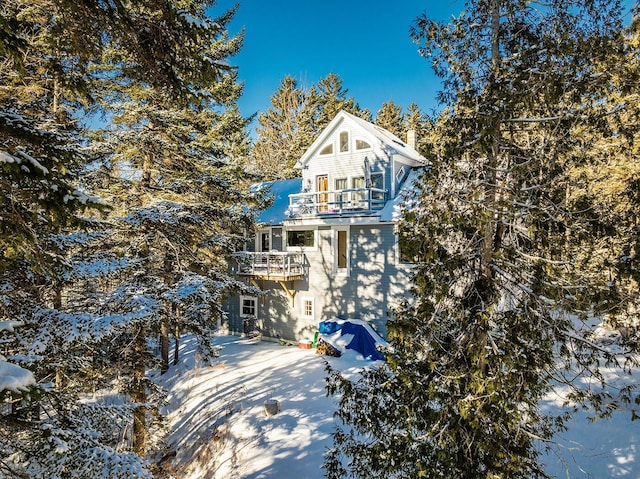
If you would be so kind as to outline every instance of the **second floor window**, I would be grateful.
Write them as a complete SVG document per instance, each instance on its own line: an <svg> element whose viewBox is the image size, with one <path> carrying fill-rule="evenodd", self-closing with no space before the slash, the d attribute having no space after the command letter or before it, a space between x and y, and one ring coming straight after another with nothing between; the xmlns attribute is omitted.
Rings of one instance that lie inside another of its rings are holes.
<svg viewBox="0 0 640 479"><path fill-rule="evenodd" d="M383 190L384 188L384 178L382 173L372 173L371 178L372 188ZM375 191L371 193L372 199L377 200L384 200L384 193L382 192Z"/></svg>
<svg viewBox="0 0 640 479"><path fill-rule="evenodd" d="M365 188L365 178L363 177L353 177L352 180L352 188Z"/></svg>
<svg viewBox="0 0 640 479"><path fill-rule="evenodd" d="M342 190L348 189L348 182L347 178L336 178L335 181L335 189L336 191L335 195L336 207L340 209L344 207L344 203L348 200L348 193L343 193Z"/></svg>
<svg viewBox="0 0 640 479"><path fill-rule="evenodd" d="M351 198L354 207L360 207L358 208L365 206L361 202L366 199L366 195L365 191L356 191L351 193ZM365 177L352 177L352 189L365 189Z"/></svg>

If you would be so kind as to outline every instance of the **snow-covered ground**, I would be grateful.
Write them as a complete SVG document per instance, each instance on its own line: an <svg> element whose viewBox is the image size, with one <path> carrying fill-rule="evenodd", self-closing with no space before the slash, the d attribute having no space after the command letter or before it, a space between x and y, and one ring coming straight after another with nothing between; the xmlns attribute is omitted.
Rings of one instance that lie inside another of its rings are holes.
<svg viewBox="0 0 640 479"><path fill-rule="evenodd" d="M163 385L171 391L170 404L166 410L172 431L169 442L176 455L172 461L175 477L182 479L208 478L212 479L279 478L320 479L324 477L321 467L325 450L330 446L336 400L325 396L325 360L349 374L356 374L360 367L373 365L352 352L339 358L320 357L312 350L265 342L253 342L233 336L220 336L214 340L221 348L219 357L208 367L198 360L193 342L185 340L180 363L163 376ZM640 465L636 460L640 452L639 424L631 422L628 410L615 413L613 419L589 422L585 413L577 413L570 423L568 431L558 436L559 447L545 457L548 473L557 478L640 478ZM280 412L269 417L265 411L265 401L274 399L280 403ZM559 408L558 402L551 396L544 406L552 410Z"/></svg>

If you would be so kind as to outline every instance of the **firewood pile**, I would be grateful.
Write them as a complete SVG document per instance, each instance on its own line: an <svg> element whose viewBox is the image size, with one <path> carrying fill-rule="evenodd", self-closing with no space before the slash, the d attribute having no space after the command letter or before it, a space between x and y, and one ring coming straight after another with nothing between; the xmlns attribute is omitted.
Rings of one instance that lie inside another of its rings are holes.
<svg viewBox="0 0 640 479"><path fill-rule="evenodd" d="M322 339L318 339L316 347L316 354L334 357L340 357L342 353L328 343Z"/></svg>

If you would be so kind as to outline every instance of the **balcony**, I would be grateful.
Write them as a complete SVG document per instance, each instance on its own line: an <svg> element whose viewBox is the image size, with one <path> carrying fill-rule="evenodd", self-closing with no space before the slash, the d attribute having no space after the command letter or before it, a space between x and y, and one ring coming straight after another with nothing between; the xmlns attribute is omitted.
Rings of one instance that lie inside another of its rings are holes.
<svg viewBox="0 0 640 479"><path fill-rule="evenodd" d="M290 204L287 213L290 218L314 216L323 216L366 215L383 208L386 202L386 191L378 188L353 188L340 190L293 194L289 195Z"/></svg>
<svg viewBox="0 0 640 479"><path fill-rule="evenodd" d="M269 280L281 282L286 281L292 281L304 279L305 275L304 265L305 258L303 253L274 251L270 252L253 252L243 251L235 254L239 267L237 275L251 279Z"/></svg>

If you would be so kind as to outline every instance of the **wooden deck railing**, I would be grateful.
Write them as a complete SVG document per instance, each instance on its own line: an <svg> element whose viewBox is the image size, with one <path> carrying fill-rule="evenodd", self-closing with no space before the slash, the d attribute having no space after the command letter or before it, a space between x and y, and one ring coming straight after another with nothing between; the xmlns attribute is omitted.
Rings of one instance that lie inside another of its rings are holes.
<svg viewBox="0 0 640 479"><path fill-rule="evenodd" d="M304 253L270 251L272 252L253 252L243 251L235 254L239 266L238 275L241 276L284 280L299 279L304 277L305 271L304 267L305 261Z"/></svg>
<svg viewBox="0 0 640 479"><path fill-rule="evenodd" d="M288 210L290 217L326 215L360 214L382 209L386 202L386 191L378 188L353 188L349 189L309 193L301 193L289 195L290 204Z"/></svg>

